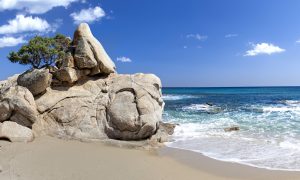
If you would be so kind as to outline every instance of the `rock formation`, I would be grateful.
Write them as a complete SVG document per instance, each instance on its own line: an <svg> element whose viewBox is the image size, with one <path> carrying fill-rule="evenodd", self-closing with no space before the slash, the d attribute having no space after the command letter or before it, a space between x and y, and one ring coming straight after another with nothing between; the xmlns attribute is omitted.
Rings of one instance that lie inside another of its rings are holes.
<svg viewBox="0 0 300 180"><path fill-rule="evenodd" d="M5 121L4 123L0 123L0 138L5 139L7 139L12 142L28 142L32 141L34 137L32 132L31 129L28 128L11 121Z"/></svg>
<svg viewBox="0 0 300 180"><path fill-rule="evenodd" d="M17 84L19 85L27 88L34 96L44 92L46 91L46 88L50 86L52 79L52 74L50 74L48 69L35 69L27 71L19 76L18 75Z"/></svg>
<svg viewBox="0 0 300 180"><path fill-rule="evenodd" d="M74 35L74 41L73 45L76 46L75 52L74 55L74 61L76 65L79 69L91 69L91 75L100 74L98 73L107 74L114 73L116 68L115 69L115 65L113 62L107 54L104 49L100 43L93 35L88 25L84 23L82 23L75 32Z"/></svg>
<svg viewBox="0 0 300 180"><path fill-rule="evenodd" d="M21 75L5 81L0 82L0 121L2 129L0 136L6 137L12 141L32 141L31 130L34 136L49 135L69 139L92 140L104 140L108 139L129 140L144 140L153 136L155 140L160 141L170 134L173 130L159 129L161 127L168 127L161 124L162 114L164 103L161 96L161 82L159 78L152 74L141 74L125 75L117 74L113 63L98 40L94 38L87 24L80 24L74 34L74 38L72 44L74 49L66 55L65 59L54 68L28 71ZM18 135L19 130L3 131L3 127L7 128L7 122L16 123L18 124L9 124L9 128L21 129ZM174 126L169 126L168 129L172 128Z"/></svg>

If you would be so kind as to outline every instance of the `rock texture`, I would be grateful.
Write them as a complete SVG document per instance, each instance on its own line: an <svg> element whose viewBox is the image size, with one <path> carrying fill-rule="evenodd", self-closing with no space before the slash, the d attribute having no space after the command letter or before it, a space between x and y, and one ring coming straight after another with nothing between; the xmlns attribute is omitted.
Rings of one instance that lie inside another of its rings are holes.
<svg viewBox="0 0 300 180"><path fill-rule="evenodd" d="M158 130L155 135L152 136L150 140L155 143L156 142L161 142L159 143L168 142L172 141L171 136L174 132L176 125L176 124L160 122L159 125Z"/></svg>
<svg viewBox="0 0 300 180"><path fill-rule="evenodd" d="M75 63L78 68L81 69L92 69L91 75L100 74L98 73L107 74L114 73L116 68L115 65L106 52L99 41L94 37L89 27L86 23L82 23L75 32L74 35L74 39L73 43L76 48L74 56Z"/></svg>
<svg viewBox="0 0 300 180"><path fill-rule="evenodd" d="M32 69L34 70L30 70L20 75L17 80L18 85L25 87L35 96L46 91L46 87L47 88L50 86L52 78L52 74L50 74L48 69Z"/></svg>
<svg viewBox="0 0 300 180"><path fill-rule="evenodd" d="M35 101L32 94L31 94L29 90L23 87L19 86L12 86L0 95L0 111L1 113L0 118L0 122L2 122L8 120L16 122L24 126L31 127L32 125L37 119L38 111L37 113Z"/></svg>
<svg viewBox="0 0 300 180"><path fill-rule="evenodd" d="M161 85L160 79L153 75L138 74L132 75L124 75L112 74L105 78L87 78L78 82L77 84L71 87L65 87L61 86L50 90L42 96L36 99L37 109L41 115L39 120L35 124L33 128L37 134L53 134L58 136L79 139L102 139L109 138L125 140L135 140L146 139L155 133L158 127L158 123L161 119L163 104L160 91Z"/></svg>
<svg viewBox="0 0 300 180"><path fill-rule="evenodd" d="M33 136L30 135L28 128L35 136L48 135L69 139L92 140L105 140L109 139L126 140L145 140L156 134L154 139L160 142L165 140L170 133L164 129L160 129L164 103L162 99L161 88L162 87L160 79L156 76L152 74L144 74L122 75L116 73L114 64L106 53L102 46L93 36L87 24L80 24L75 33L73 43L74 53L68 52L66 58L50 71L46 69L28 71L18 77L16 82L16 77L6 81L0 82L0 123L3 122L2 127L9 122L14 124L8 124L12 131L2 131L6 134L13 134L19 129L23 133L18 136L24 136L22 140L29 141ZM14 136L10 135L5 135L13 141Z"/></svg>
<svg viewBox="0 0 300 180"><path fill-rule="evenodd" d="M7 139L12 142L29 142L33 140L34 138L32 131L32 130L26 127L20 125L14 122L8 121L3 122L5 123L0 124L0 138L5 139Z"/></svg>
<svg viewBox="0 0 300 180"><path fill-rule="evenodd" d="M87 69L83 70L77 70L71 67L63 67L55 72L54 75L58 80L63 82L67 82L71 84L78 81L81 78L89 74L90 72L91 71Z"/></svg>
<svg viewBox="0 0 300 180"><path fill-rule="evenodd" d="M161 119L163 105L163 101L161 97L161 84L160 79L153 75L149 74L136 74L134 75L115 75L110 77L108 83L109 85L110 103L107 108L107 121L106 130L109 137L118 139L131 140L142 139L150 136L156 132L158 125L158 123Z"/></svg>

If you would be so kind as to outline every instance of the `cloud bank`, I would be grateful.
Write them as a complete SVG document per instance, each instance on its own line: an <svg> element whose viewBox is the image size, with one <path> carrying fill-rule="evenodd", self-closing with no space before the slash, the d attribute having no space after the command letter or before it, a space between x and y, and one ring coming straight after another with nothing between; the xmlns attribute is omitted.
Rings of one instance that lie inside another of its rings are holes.
<svg viewBox="0 0 300 180"><path fill-rule="evenodd" d="M47 12L52 9L56 7L67 7L72 3L77 1L79 0L0 0L0 11L9 10L15 10L13 9L20 10L24 10L29 13L34 14L42 14Z"/></svg>
<svg viewBox="0 0 300 180"><path fill-rule="evenodd" d="M9 20L7 24L0 26L0 34L13 34L27 32L46 32L51 30L51 27L49 23L45 20L38 17L27 16L27 17L23 15L17 15L15 19Z"/></svg>
<svg viewBox="0 0 300 180"><path fill-rule="evenodd" d="M11 47L16 46L18 45L27 42L22 38L24 37L13 38L15 37L8 37L4 36L6 37L1 37L0 40L0 48L7 47Z"/></svg>
<svg viewBox="0 0 300 180"><path fill-rule="evenodd" d="M244 56L255 56L259 55L264 54L270 55L276 53L281 53L285 51L285 49L283 49L278 46L276 46L270 43L259 43L261 44L257 43L259 44L252 44L253 49L246 51L246 52Z"/></svg>
<svg viewBox="0 0 300 180"><path fill-rule="evenodd" d="M83 9L79 12L75 12L69 15L73 18L75 24L78 24L82 22L90 23L92 22L101 20L106 15L104 10L101 7L97 6L93 8Z"/></svg>

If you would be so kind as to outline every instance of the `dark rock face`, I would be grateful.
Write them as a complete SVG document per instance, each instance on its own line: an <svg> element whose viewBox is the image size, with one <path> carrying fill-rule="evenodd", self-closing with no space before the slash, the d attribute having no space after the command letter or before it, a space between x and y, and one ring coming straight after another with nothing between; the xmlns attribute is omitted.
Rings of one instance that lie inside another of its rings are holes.
<svg viewBox="0 0 300 180"><path fill-rule="evenodd" d="M35 136L48 135L69 139L92 140L105 140L109 139L128 140L145 140L156 134L154 139L160 142L166 141L168 136L173 133L174 127L161 122L164 103L162 99L161 89L162 87L160 79L156 76L152 74L147 74L121 75L116 73L114 64L106 53L99 41L94 38L87 24L80 24L75 33L73 43L75 49L73 54L69 52L61 62L57 63L58 68L36 70L28 71L18 77L6 81L0 82L0 123L6 121L12 121L23 127L29 127L30 132ZM30 134L27 129L23 129L24 133L24 141L30 139ZM13 124L9 127L14 127L19 128L19 126Z"/></svg>
<svg viewBox="0 0 300 180"><path fill-rule="evenodd" d="M238 131L240 130L240 127L236 126L231 126L233 127L224 128L224 130L225 132Z"/></svg>

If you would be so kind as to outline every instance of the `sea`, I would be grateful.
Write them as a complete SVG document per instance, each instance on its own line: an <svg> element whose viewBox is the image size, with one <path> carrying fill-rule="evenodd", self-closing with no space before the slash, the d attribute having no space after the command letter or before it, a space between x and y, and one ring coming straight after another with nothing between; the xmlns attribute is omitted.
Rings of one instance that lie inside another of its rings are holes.
<svg viewBox="0 0 300 180"><path fill-rule="evenodd" d="M217 160L226 161L274 170L300 171L300 87L231 87L225 88L163 88L163 98L165 102L163 117L164 121L178 124L172 137L172 140L166 144L166 146L193 151ZM230 127L239 127L239 131L224 131Z"/></svg>

